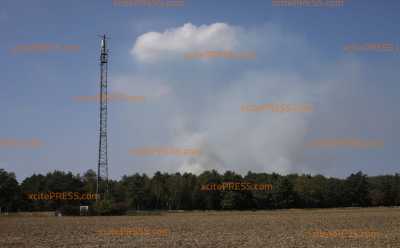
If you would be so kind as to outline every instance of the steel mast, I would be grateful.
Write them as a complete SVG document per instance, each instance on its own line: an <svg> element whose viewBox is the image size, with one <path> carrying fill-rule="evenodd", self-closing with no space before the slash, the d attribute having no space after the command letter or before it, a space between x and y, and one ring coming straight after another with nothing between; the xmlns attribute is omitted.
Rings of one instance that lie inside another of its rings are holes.
<svg viewBox="0 0 400 248"><path fill-rule="evenodd" d="M105 34L101 36L101 43L100 66L100 95L99 99L100 101L100 119L99 142L98 164L97 177L97 181L96 194L100 194L101 199L104 199L104 196L108 195L109 191L108 174L108 168L107 145L107 82L108 60L108 55L107 42L108 36L107 38Z"/></svg>

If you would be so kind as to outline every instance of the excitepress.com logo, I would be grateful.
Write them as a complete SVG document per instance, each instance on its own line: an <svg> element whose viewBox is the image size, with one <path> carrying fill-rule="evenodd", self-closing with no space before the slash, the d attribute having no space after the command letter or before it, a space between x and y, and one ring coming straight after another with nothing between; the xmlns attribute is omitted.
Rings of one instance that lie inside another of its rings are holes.
<svg viewBox="0 0 400 248"><path fill-rule="evenodd" d="M27 193L28 198L31 200L36 200L34 201L43 200L93 200L100 199L100 195L98 194L90 193L70 192L43 192L39 193Z"/></svg>
<svg viewBox="0 0 400 248"><path fill-rule="evenodd" d="M96 233L101 235L120 236L166 236L170 233L169 229L163 228L139 228L135 227L137 228L129 228L109 229L105 229L97 230Z"/></svg>
<svg viewBox="0 0 400 248"><path fill-rule="evenodd" d="M359 229L361 230L355 229L340 229L342 230L324 231L320 231L320 230L309 232L309 233L312 237L321 238L341 238L360 239L372 239L377 238L380 234L379 232L370 230L365 230Z"/></svg>
<svg viewBox="0 0 400 248"><path fill-rule="evenodd" d="M44 53L53 51L70 52L76 52L80 50L80 46L78 45L72 45L52 44L42 43L38 43L36 44L32 44L18 45L9 51L14 54L21 53Z"/></svg>
<svg viewBox="0 0 400 248"><path fill-rule="evenodd" d="M355 43L351 44L347 44L343 47L344 51L349 53L370 52L400 52L400 47L396 45L393 43Z"/></svg>
<svg viewBox="0 0 400 248"><path fill-rule="evenodd" d="M227 50L229 51L211 51L197 52L193 52L185 53L184 55L185 59L199 59L218 58L240 60L255 59L256 57L256 53L254 52L235 52L231 51Z"/></svg>
<svg viewBox="0 0 400 248"><path fill-rule="evenodd" d="M385 145L383 140L364 140L352 138L347 138L349 139L322 139L314 140L310 142L306 143L306 147L311 148L311 147L328 148L342 147L363 148L381 148Z"/></svg>
<svg viewBox="0 0 400 248"><path fill-rule="evenodd" d="M345 0L272 0L272 6L287 7L343 7L345 2Z"/></svg>
<svg viewBox="0 0 400 248"><path fill-rule="evenodd" d="M242 105L241 108L241 112L258 112L267 111L284 113L285 112L312 112L313 110L313 106L309 104L263 104L259 105Z"/></svg>
<svg viewBox="0 0 400 248"><path fill-rule="evenodd" d="M222 184L218 184L214 183L202 185L201 187L201 191L268 191L272 190L272 184L260 184L248 182L223 182Z"/></svg>
<svg viewBox="0 0 400 248"><path fill-rule="evenodd" d="M153 148L147 147L145 148L141 148L133 149L129 150L129 154L139 156L197 156L201 153L199 149L184 149L180 148L164 147L157 147Z"/></svg>
<svg viewBox="0 0 400 248"><path fill-rule="evenodd" d="M146 7L183 7L186 1L182 0L112 0L113 5L117 6L130 7L141 7L139 6Z"/></svg>
<svg viewBox="0 0 400 248"><path fill-rule="evenodd" d="M107 93L107 96L103 95L102 100L105 101L109 102L114 101L136 102L142 102L145 100L145 96L133 96L118 92L115 92L111 93ZM99 94L98 95L90 96L77 96L73 97L73 100L79 102L99 102L101 98Z"/></svg>
<svg viewBox="0 0 400 248"><path fill-rule="evenodd" d="M37 148L41 146L42 144L42 142L41 141L37 139L25 140L7 139L0 139L0 148Z"/></svg>

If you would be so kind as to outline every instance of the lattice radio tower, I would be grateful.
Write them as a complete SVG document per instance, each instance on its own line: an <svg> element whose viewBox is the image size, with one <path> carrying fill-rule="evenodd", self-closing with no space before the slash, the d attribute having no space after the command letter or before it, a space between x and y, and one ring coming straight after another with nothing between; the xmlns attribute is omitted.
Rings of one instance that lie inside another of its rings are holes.
<svg viewBox="0 0 400 248"><path fill-rule="evenodd" d="M101 43L100 66L100 124L99 141L99 151L97 175L97 182L96 193L100 194L101 198L109 194L108 171L107 143L107 82L108 60L108 55L107 42L108 38L105 34L101 36Z"/></svg>

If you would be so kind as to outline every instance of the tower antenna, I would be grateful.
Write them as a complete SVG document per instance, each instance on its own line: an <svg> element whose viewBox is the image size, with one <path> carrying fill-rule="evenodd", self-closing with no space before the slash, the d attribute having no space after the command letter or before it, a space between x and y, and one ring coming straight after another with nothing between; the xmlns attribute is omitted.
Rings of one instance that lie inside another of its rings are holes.
<svg viewBox="0 0 400 248"><path fill-rule="evenodd" d="M104 197L109 194L108 169L107 144L107 83L108 61L108 55L107 42L109 38L105 34L101 36L100 67L100 118L99 141L98 166L97 171L97 181L96 194Z"/></svg>

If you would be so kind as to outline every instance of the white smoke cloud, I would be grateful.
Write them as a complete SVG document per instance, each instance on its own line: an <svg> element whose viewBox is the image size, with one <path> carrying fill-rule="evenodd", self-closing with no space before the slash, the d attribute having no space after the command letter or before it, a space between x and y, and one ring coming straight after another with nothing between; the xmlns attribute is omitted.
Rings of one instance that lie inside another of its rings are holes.
<svg viewBox="0 0 400 248"><path fill-rule="evenodd" d="M319 58L316 51L307 45L303 37L283 32L277 26L268 25L251 30L222 23L218 23L196 27L190 23L162 32L151 32L143 34L137 38L131 53L144 70L135 72L135 78L145 79L149 71L153 70L152 78L142 85L159 87L163 85L171 92L159 106L159 116L149 117L142 122L155 122L160 124L159 133L148 129L152 137L157 136L159 142L164 142L172 147L200 149L200 155L192 157L167 158L154 165L153 159L146 169L200 173L205 170L216 169L220 171L229 170L244 173L250 170L289 173L307 168L305 172L320 171L320 168L306 167L303 155L305 138L318 113L305 113L241 112L240 105L247 104L285 103L292 104L316 104L314 109L318 112L318 104L322 102L327 105L332 101L332 94L348 83L345 78L352 78L352 84L357 84L358 70L355 62L328 63ZM242 61L235 63L231 61L216 62L209 60L207 64L186 61L172 58L182 58L182 53L192 51L217 50L228 50L257 51L257 61ZM127 91L137 89L128 75L117 84ZM172 71L165 72L159 69L167 64ZM189 63L192 67L190 71L183 70ZM157 83L150 83L158 76ZM166 137L165 132L174 134ZM338 74L339 69L347 68ZM150 67L155 64L160 67Z"/></svg>
<svg viewBox="0 0 400 248"><path fill-rule="evenodd" d="M199 128L204 131L200 133L185 131L182 136L176 139L175 144L185 144L185 140L193 141L193 146L198 147L202 152L200 156L187 159L180 168L181 171L199 172L206 169L233 170L243 173L247 170L260 171L272 171L286 173L290 171L292 163L292 159L298 151L306 132L308 114L302 113L273 113L268 111L262 112L240 112L240 104L288 103L303 103L307 100L311 100L307 95L305 83L300 80L294 82L284 78L276 78L263 74L243 77L232 83L224 91L220 92L211 105L204 109L202 115L186 114L186 118L195 120ZM294 90L283 92L292 83L299 85ZM246 86L246 92L243 92L243 86ZM202 138L192 139L198 135Z"/></svg>
<svg viewBox="0 0 400 248"><path fill-rule="evenodd" d="M231 50L237 47L238 36L239 30L224 23L217 23L210 25L204 25L197 27L189 23L187 23L181 27L169 29L162 33L156 32L152 32L146 33L138 37L131 52L140 62L149 63L154 63L172 57L183 57L183 54L187 52L209 50Z"/></svg>

